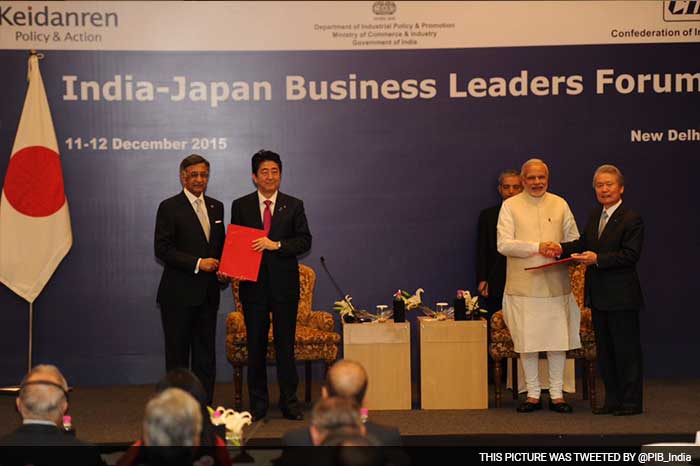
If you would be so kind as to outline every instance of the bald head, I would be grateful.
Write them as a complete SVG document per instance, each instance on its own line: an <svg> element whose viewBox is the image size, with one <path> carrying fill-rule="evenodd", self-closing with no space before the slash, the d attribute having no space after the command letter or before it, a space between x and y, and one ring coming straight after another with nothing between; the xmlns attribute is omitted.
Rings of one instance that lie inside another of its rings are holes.
<svg viewBox="0 0 700 466"><path fill-rule="evenodd" d="M362 404L366 393L368 382L368 377L366 372L362 365L357 362L349 360L339 360L328 371L326 384L327 396L334 397L351 398L360 405Z"/></svg>
<svg viewBox="0 0 700 466"><path fill-rule="evenodd" d="M32 420L42 420L51 421L60 424L68 406L66 394L68 389L67 382L57 367L50 365L37 365L22 380L19 394L16 404L23 419Z"/></svg>

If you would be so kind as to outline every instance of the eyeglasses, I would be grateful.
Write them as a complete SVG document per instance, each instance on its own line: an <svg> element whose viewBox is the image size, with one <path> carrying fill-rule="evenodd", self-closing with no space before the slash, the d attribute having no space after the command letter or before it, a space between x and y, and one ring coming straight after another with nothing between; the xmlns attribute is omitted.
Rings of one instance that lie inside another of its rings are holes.
<svg viewBox="0 0 700 466"><path fill-rule="evenodd" d="M23 383L20 387L20 394L24 389L24 388L30 385L46 385L55 387L61 390L65 397L67 401L69 397L68 389L67 391L62 385L49 381L38 380L36 381L30 381Z"/></svg>

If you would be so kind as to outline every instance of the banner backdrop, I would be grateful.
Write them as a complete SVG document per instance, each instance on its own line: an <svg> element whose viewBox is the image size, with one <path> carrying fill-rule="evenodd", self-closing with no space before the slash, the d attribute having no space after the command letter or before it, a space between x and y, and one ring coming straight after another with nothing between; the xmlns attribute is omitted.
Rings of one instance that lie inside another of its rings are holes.
<svg viewBox="0 0 700 466"><path fill-rule="evenodd" d="M155 212L160 201L180 191L178 162L192 152L203 154L212 163L208 194L224 202L228 221L231 200L254 190L250 175L250 156L262 147L281 153L283 164L282 191L304 199L314 246L302 261L318 271L313 308L330 310L339 296L319 265L321 255L355 304L372 311L377 304L389 304L394 290L424 288L427 305L451 299L457 288L475 290L476 222L480 210L498 203L497 176L503 168L518 168L528 157L542 157L551 167L550 191L567 198L581 229L591 209L598 208L591 185L593 170L604 162L617 165L626 176L625 203L643 214L647 234L639 270L647 304L642 314L642 339L647 376L700 376L700 368L678 356L700 353L696 335L700 320L693 304L699 224L692 180L700 170L700 17L694 2L480 2L427 4L418 2L283 3L65 2L0 2L0 89L0 178L4 179L24 96L28 49L37 48L45 54L41 67L61 153L66 194L71 206L73 247L35 303L35 361L59 364L73 384L147 383L158 379L164 370L163 338L155 295L162 268L152 252ZM16 383L24 373L26 357L26 302L4 287L0 289L0 383ZM233 307L230 288L223 292L217 338L219 379L231 379L224 349L225 316Z"/></svg>

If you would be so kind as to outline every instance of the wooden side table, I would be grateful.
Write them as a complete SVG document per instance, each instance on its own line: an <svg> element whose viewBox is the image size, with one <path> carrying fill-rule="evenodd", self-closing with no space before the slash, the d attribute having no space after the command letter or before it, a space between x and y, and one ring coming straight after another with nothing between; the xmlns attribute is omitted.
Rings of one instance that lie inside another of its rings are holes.
<svg viewBox="0 0 700 466"><path fill-rule="evenodd" d="M469 321L459 321L447 320L443 321L431 320L426 317L418 317L420 349L421 405L422 409L488 409L487 351L487 320Z"/></svg>
<svg viewBox="0 0 700 466"><path fill-rule="evenodd" d="M344 358L356 361L363 365L367 372L369 381L365 402L366 407L370 410L411 410L410 322L396 323L390 320L384 323L343 324Z"/></svg>

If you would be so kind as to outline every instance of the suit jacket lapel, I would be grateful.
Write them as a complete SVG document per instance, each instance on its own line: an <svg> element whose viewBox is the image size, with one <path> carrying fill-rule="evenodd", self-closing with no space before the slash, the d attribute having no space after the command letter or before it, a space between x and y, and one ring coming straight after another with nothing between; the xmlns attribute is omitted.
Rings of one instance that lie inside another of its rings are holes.
<svg viewBox="0 0 700 466"><path fill-rule="evenodd" d="M253 228L263 229L263 224L261 214L260 206L257 191L256 191L250 195L248 200L248 204L245 209L249 209L251 216L252 214L253 221L250 226Z"/></svg>
<svg viewBox="0 0 700 466"><path fill-rule="evenodd" d="M214 217L215 214L213 209L214 205L208 197L204 196L204 200L210 225L210 241L211 243L212 236L216 230L214 227L214 223L216 219Z"/></svg>
<svg viewBox="0 0 700 466"><path fill-rule="evenodd" d="M271 231L279 224L286 213L287 209L287 197L280 192L278 192L276 202L274 209L274 213L272 217L272 221L270 231Z"/></svg>
<svg viewBox="0 0 700 466"><path fill-rule="evenodd" d="M606 235L607 232L609 232L613 225L617 223L622 215L624 211L623 207L621 204L613 213L607 222L600 236L599 241L602 241ZM602 209L598 216L599 221L602 214Z"/></svg>

